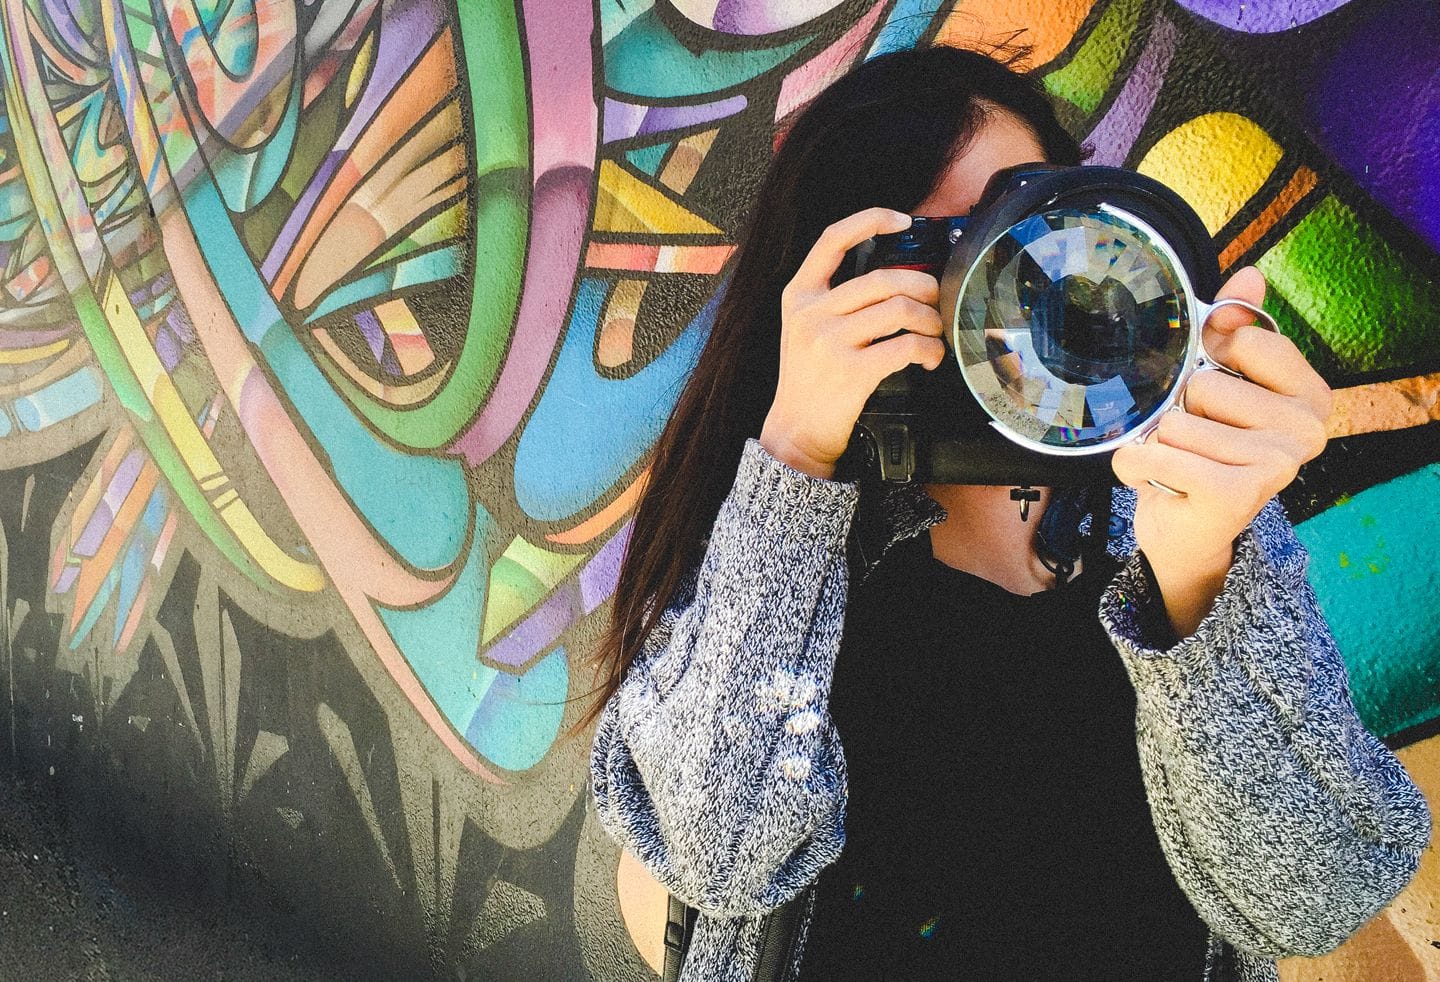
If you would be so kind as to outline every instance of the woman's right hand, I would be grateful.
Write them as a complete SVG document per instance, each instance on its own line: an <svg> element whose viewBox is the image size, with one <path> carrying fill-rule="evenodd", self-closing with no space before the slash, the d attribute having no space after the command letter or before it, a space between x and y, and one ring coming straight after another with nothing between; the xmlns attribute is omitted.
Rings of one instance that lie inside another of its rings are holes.
<svg viewBox="0 0 1440 982"><path fill-rule="evenodd" d="M826 479L833 478L836 462L846 449L862 407L883 379L913 362L934 370L945 355L936 277L924 272L897 268L876 269L831 288L830 281L848 250L874 235L901 231L910 225L909 215L879 207L858 212L826 228L782 293L780 363L776 394L758 441L773 456L797 470Z"/></svg>

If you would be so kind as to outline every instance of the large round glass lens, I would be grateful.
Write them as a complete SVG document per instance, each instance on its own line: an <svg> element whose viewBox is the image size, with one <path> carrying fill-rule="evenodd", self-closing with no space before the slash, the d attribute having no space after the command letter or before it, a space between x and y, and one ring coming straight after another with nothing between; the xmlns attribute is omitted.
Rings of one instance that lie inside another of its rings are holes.
<svg viewBox="0 0 1440 982"><path fill-rule="evenodd" d="M1161 407L1183 374L1190 346L1190 304L1184 275L1139 219L1103 206L1095 210L1057 209L1034 215L1011 227L985 249L969 271L958 298L952 339L967 383L991 416L1014 434L1049 447L1080 449L1107 442L1135 428Z"/></svg>

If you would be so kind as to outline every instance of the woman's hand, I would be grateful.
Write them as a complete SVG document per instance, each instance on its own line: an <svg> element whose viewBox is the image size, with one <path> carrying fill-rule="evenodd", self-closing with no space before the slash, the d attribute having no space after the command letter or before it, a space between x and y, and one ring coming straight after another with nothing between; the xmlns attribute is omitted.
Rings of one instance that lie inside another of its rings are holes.
<svg viewBox="0 0 1440 982"><path fill-rule="evenodd" d="M1233 561L1234 541L1271 497L1293 481L1300 466L1317 456L1326 446L1326 424L1332 405L1331 390L1290 339L1252 323L1253 316L1233 305L1216 311L1204 328L1204 346L1213 358L1246 376L1238 379L1219 371L1200 371L1190 379L1185 396L1186 412L1168 412L1144 444L1122 447L1111 462L1118 478L1139 492L1133 525L1139 547L1155 572L1172 626L1180 638L1192 633L1212 606ZM1216 296L1240 298L1259 307L1266 291L1263 276L1252 266L1238 271ZM1150 478L1186 494L1178 498L1148 484Z"/></svg>
<svg viewBox="0 0 1440 982"><path fill-rule="evenodd" d="M884 208L870 208L836 222L824 231L782 293L780 358L777 391L758 440L773 456L801 471L826 479L833 477L835 464L846 448L863 405L884 378L914 362L933 370L945 356L936 278L924 272L894 268L874 270L830 288L831 279L848 249L875 235L901 231L910 225L909 215ZM906 332L877 343L871 343L898 331Z"/></svg>

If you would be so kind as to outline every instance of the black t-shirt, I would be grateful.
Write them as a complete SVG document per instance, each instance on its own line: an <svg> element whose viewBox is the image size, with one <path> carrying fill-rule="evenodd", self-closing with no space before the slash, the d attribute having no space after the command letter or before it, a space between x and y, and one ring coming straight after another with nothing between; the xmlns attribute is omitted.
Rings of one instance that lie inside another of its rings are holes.
<svg viewBox="0 0 1440 982"><path fill-rule="evenodd" d="M1178 886L1159 846L1142 781L1135 739L1135 696L1122 662L1097 617L1099 597L1115 566L1094 563L1061 588L1023 597L934 559L928 533L896 545L850 597L830 705L850 769L846 843L838 862L823 870L800 978L808 982L860 979L908 980L1200 982L1208 930Z"/></svg>

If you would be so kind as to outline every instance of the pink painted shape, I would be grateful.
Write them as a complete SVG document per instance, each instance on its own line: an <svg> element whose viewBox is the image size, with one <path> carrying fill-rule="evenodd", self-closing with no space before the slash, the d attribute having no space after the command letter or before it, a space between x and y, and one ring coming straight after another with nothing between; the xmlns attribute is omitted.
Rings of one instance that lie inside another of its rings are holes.
<svg viewBox="0 0 1440 982"><path fill-rule="evenodd" d="M599 123L589 39L594 27L592 4L578 0L525 0L524 9L532 98L534 195L532 199L530 239L516 324L501 373L483 409L449 448L474 468L489 458L512 433L531 402L561 334L578 273L582 246L588 228Z"/></svg>
<svg viewBox="0 0 1440 982"><path fill-rule="evenodd" d="M777 102L775 119L780 120L810 100L831 82L847 71L851 64L863 56L868 47L867 43L886 4L878 2L842 36L823 51L791 72L782 82Z"/></svg>

